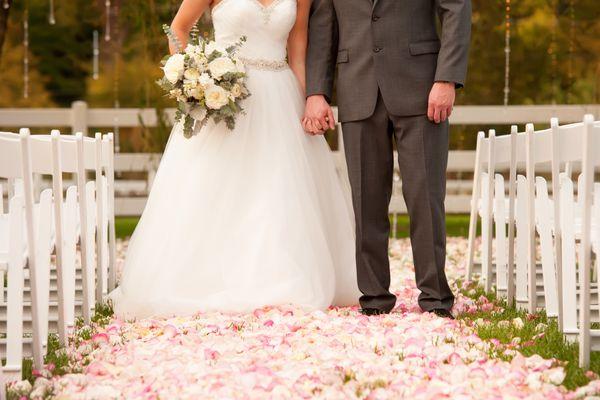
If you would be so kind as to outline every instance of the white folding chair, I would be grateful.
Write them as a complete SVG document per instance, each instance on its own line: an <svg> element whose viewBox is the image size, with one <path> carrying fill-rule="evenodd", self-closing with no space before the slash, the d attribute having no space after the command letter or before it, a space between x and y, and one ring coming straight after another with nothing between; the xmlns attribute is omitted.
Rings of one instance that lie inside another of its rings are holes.
<svg viewBox="0 0 600 400"><path fill-rule="evenodd" d="M489 205L489 183L485 184L486 192L483 192L482 183L482 176L487 166L489 155L489 139L486 140L484 132L479 132L477 137L475 163L474 170L473 187L471 203L467 257L467 279L471 280L475 271L475 245L478 217L480 214L481 205L485 204Z"/></svg>
<svg viewBox="0 0 600 400"><path fill-rule="evenodd" d="M506 295L509 302L513 302L515 295L514 272L515 260L515 217L517 213L517 165L524 162L525 156L523 149L524 141L524 135L517 133L517 126L512 126L510 135L496 136L495 131L491 130L488 139L481 131L478 136L471 216L469 231L468 274L472 274L474 269L475 239L477 217L481 216L482 226L482 246L481 256L482 274L487 290L491 289L494 273L496 277L496 287L500 295ZM503 169L508 171L508 198L506 194L505 181L504 176L495 172ZM496 247L494 264L492 243L495 239ZM494 176L490 181L489 176Z"/></svg>
<svg viewBox="0 0 600 400"><path fill-rule="evenodd" d="M590 350L600 351L600 329L591 329L590 306L590 287L592 264L592 254L598 255L598 242L600 231L600 213L598 213L599 204L594 203L600 200L600 187L594 183L596 170L600 165L600 123L594 123L593 115L586 115L584 119L584 136L583 147L582 178L579 197L580 201L582 218L581 223L581 235L579 281L580 285L579 320L579 327L581 331L579 338L579 367L588 367L590 362Z"/></svg>
<svg viewBox="0 0 600 400"><path fill-rule="evenodd" d="M107 184L106 187L106 207L105 220L107 221L108 241L107 256L108 268L108 290L111 291L116 288L116 241L115 218L115 194L114 171L114 140L113 133L110 132L103 136L102 143L102 163Z"/></svg>
<svg viewBox="0 0 600 400"><path fill-rule="evenodd" d="M555 316L559 315L558 286L556 271L555 250L552 241L552 233L555 229L553 222L554 206L548 195L546 179L539 175L538 166L543 165L550 165L554 159L553 130L549 129L535 131L533 124L527 124L526 129L527 136L526 145L526 154L527 228L527 311L533 313L540 305L540 298L544 298L544 305L549 316ZM538 282L537 245L537 237L539 233L542 250L541 256L542 260L541 266L542 280ZM544 288L542 292L537 291L539 284ZM553 188L557 183L553 178Z"/></svg>
<svg viewBox="0 0 600 400"><path fill-rule="evenodd" d="M87 153L95 155L94 149L96 145L95 139L85 138L80 132L75 135L60 135L59 131L53 131L52 135L57 163L56 168L63 173L75 174L75 185L66 188L66 198L63 199L62 181L60 189L61 218L62 238L62 252L63 277L62 306L65 317L67 330L74 326L77 305L77 273L76 268L77 246L79 242L81 257L81 303L82 315L87 324L91 321L91 314L94 307L94 285L95 267L93 249L89 244L94 242L94 233L89 224L80 222L90 220L88 208L88 192L94 195L93 190L86 189L87 185L93 189L95 182L87 182L86 176L87 172L96 169L95 157L86 163L85 154L85 147L89 148Z"/></svg>
<svg viewBox="0 0 600 400"><path fill-rule="evenodd" d="M7 308L6 363L4 370L11 377L20 378L24 346L26 342L31 343L35 369L43 366L43 313L41 309L40 287L45 286L37 280L39 271L37 263L38 257L46 258L45 252L50 246L51 204L51 194L47 191L41 195L38 218L34 218L34 207L32 165L29 130L23 128L18 135L0 135L0 177L6 180L22 180L22 193L17 193L10 201L7 229L11 233L5 238L10 241L10 245L0 244L0 248L6 249L5 257L8 273L6 304ZM24 305L23 296L26 265L28 267L31 302L30 306L33 330L32 339L26 340L23 336L23 323ZM23 224L26 229L22 235ZM25 240L21 243L23 236Z"/></svg>
<svg viewBox="0 0 600 400"><path fill-rule="evenodd" d="M86 323L90 322L93 308L96 302L102 302L103 285L105 288L106 275L102 273L104 262L106 258L106 247L103 243L106 237L98 222L104 219L103 201L96 201L104 198L104 191L105 183L102 174L102 147L101 136L98 132L94 138L84 137L79 133L74 136L77 143L77 160L75 168L77 169L77 184L79 196L79 222L80 240L82 251L82 275L83 299L83 316ZM87 181L86 175L88 171L95 174L93 180Z"/></svg>
<svg viewBox="0 0 600 400"><path fill-rule="evenodd" d="M551 122L552 138L552 176L553 200L544 202L553 208L549 212L547 207L537 209L540 214L540 223L538 227L542 252L542 263L547 265L554 264L556 273L558 302L555 310L547 315L557 316L560 329L567 332L576 326L577 314L577 302L576 297L577 285L575 256L573 252L573 262L567 262L566 271L564 264L569 255L574 248L574 241L563 246L562 235L564 225L568 224L567 230L574 233L581 230L575 225L580 224L581 219L572 214L569 223L566 219L561 223L561 215L564 201L569 201L569 196L573 197L573 185L571 181L572 165L581 162L583 158L584 125L580 123L560 126L557 118L553 118ZM538 178L540 182L540 193L542 197L547 197L547 185L542 179ZM566 206L574 212L577 213L577 207L574 203ZM550 242L553 238L554 252L550 251ZM567 254L562 253L566 250Z"/></svg>

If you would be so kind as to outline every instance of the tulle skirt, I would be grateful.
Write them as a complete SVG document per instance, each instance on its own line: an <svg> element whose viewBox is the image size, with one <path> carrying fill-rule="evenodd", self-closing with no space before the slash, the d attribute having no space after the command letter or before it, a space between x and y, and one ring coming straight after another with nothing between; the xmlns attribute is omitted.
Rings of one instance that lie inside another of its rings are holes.
<svg viewBox="0 0 600 400"><path fill-rule="evenodd" d="M349 192L336 173L331 153L324 137L306 135L300 124L304 103L298 83L290 69L281 71L250 70L247 83L252 95L244 103L245 114L238 117L235 129L231 132L222 124L209 123L190 139L184 139L180 125L174 127L140 222L130 242L120 286L110 294L117 315L127 319L154 316L187 315L205 311L244 312L265 306L294 305L309 309L324 309L332 305L352 305L358 302L359 292L357 286L353 218Z"/></svg>

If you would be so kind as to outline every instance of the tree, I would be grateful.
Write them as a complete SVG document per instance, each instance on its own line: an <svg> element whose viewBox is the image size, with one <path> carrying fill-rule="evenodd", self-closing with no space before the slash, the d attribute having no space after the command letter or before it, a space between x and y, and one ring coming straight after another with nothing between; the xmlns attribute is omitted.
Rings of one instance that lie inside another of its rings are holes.
<svg viewBox="0 0 600 400"><path fill-rule="evenodd" d="M8 22L9 17L12 3L12 0L7 0L6 5L0 6L0 62L2 58L2 51L5 40L7 34Z"/></svg>

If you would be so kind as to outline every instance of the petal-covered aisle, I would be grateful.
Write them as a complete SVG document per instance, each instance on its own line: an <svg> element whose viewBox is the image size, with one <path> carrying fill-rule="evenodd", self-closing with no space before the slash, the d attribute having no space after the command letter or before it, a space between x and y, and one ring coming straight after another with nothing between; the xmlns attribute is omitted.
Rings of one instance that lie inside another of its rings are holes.
<svg viewBox="0 0 600 400"><path fill-rule="evenodd" d="M399 240L392 244L393 285L399 297L397 309L390 316L364 317L354 309L333 309L326 312L305 313L294 308L262 309L246 315L200 314L191 319L147 320L131 323L114 320L88 342L81 343L68 350L73 359L81 359L83 373L65 375L50 382L57 398L92 399L133 398L150 399L280 399L284 398L367 399L510 398L555 399L576 396L560 386L565 373L552 361L536 356L528 358L518 355L509 362L498 360L493 342L482 341L464 322L441 319L417 310L409 241ZM465 239L449 239L448 273L453 280L464 275ZM454 312L467 312L479 306L472 300L460 295Z"/></svg>

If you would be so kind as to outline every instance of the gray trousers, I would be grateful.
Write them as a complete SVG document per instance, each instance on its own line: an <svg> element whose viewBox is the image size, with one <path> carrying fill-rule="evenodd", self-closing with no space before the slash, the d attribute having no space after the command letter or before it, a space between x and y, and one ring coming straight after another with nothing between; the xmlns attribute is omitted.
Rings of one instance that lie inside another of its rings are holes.
<svg viewBox="0 0 600 400"><path fill-rule="evenodd" d="M343 123L343 136L356 220L356 250L358 285L362 293L360 303L362 307L389 311L395 306L396 296L390 292L390 273L388 253L388 243L390 225L388 213L393 181L393 151L394 139L398 151L399 165L402 177L402 189L410 220L410 232L417 286L420 290L419 305L425 311L440 308L451 310L454 302L454 297L449 287L445 273L446 242L444 201L445 197L449 131L448 123L435 124L429 121L426 115L399 117L389 114L380 94L374 113L364 120Z"/></svg>

